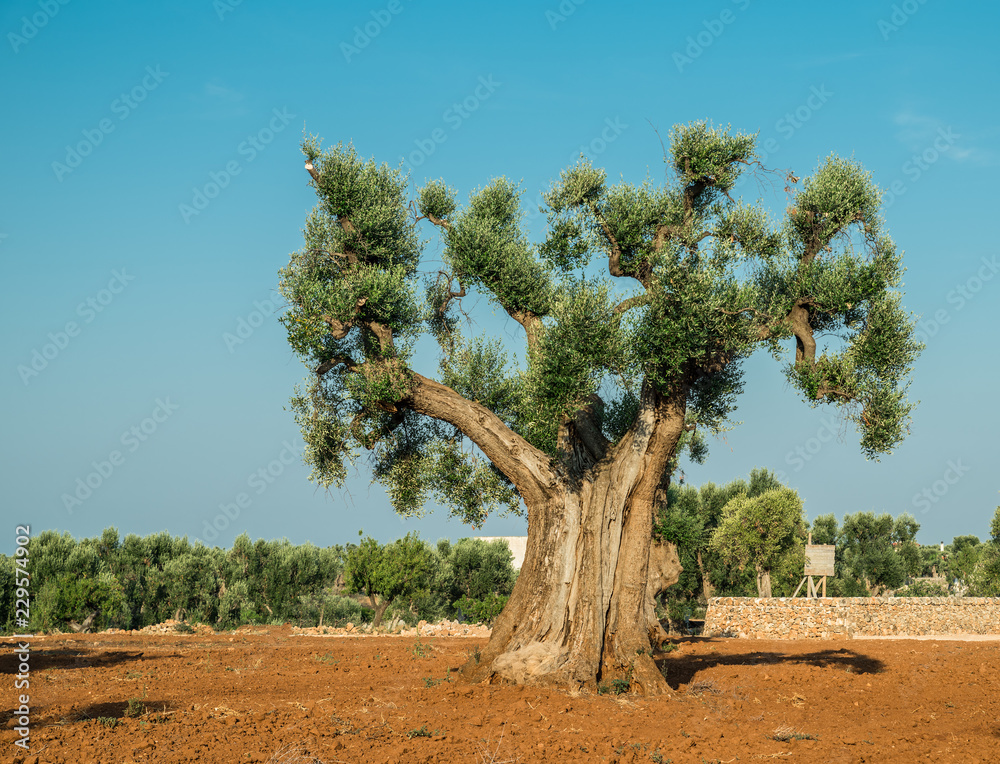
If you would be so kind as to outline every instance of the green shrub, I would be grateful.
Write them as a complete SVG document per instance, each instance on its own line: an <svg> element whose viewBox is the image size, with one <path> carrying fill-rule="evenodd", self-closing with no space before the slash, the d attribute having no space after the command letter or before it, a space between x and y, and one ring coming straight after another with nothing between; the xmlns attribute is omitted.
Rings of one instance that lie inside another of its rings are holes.
<svg viewBox="0 0 1000 764"><path fill-rule="evenodd" d="M93 612L97 614L92 624L92 630L128 627L128 606L120 584L110 573L103 573L96 577L75 575L70 573L63 573L44 583L35 597L31 611L32 627L40 631L66 630L72 620L82 624Z"/></svg>
<svg viewBox="0 0 1000 764"><path fill-rule="evenodd" d="M302 626L314 627L319 625L320 613L322 612L324 626L341 627L350 622L356 624L371 622L373 611L356 600L345 596L334 594L332 590L325 590L322 595L304 595L299 597L301 615L298 622Z"/></svg>
<svg viewBox="0 0 1000 764"><path fill-rule="evenodd" d="M894 596L899 597L947 597L950 593L947 587L927 581L916 581L895 591Z"/></svg>
<svg viewBox="0 0 1000 764"><path fill-rule="evenodd" d="M491 625L496 618L501 612L510 597L490 593L484 598L478 600L467 597L463 597L454 603L454 607L469 620L476 623Z"/></svg>

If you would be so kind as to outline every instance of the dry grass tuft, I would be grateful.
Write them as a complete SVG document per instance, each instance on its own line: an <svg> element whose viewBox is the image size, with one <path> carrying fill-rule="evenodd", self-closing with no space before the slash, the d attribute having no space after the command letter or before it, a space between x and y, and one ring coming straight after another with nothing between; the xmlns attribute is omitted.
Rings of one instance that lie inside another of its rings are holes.
<svg viewBox="0 0 1000 764"><path fill-rule="evenodd" d="M288 744L278 749L267 761L266 764L324 764L321 759L312 756L302 751L297 745L292 744Z"/></svg>
<svg viewBox="0 0 1000 764"><path fill-rule="evenodd" d="M690 684L686 691L689 694L704 694L706 693L716 695L722 694L722 691L714 680L699 680Z"/></svg>
<svg viewBox="0 0 1000 764"><path fill-rule="evenodd" d="M793 740L814 740L818 738L814 735L800 732L788 725L783 725L775 729L771 739L781 742L787 742Z"/></svg>
<svg viewBox="0 0 1000 764"><path fill-rule="evenodd" d="M501 729L500 734L495 747L491 748L492 744L489 738L484 741L480 741L477 745L478 751L476 760L477 764L516 764L520 761L520 757L510 758L500 758L500 750L502 746L506 724L505 722Z"/></svg>

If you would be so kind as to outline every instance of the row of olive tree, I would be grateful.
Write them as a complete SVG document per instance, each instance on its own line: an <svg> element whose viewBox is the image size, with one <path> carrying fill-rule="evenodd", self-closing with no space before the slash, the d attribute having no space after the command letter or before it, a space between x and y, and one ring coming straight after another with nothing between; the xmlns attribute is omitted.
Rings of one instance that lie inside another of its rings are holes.
<svg viewBox="0 0 1000 764"><path fill-rule="evenodd" d="M362 544L321 548L308 543L294 546L288 541L253 541L245 534L238 537L230 550L196 544L163 532L143 537L131 534L120 540L117 529L109 528L98 537L75 540L69 534L46 530L31 539L29 553L31 629L136 629L173 619L204 623L223 629L251 623L296 623L303 626L379 620L394 599L403 619L483 615L480 603L497 602L509 594L515 578L507 543L464 539L453 545L445 540L433 548L412 536L384 547L367 538ZM0 603L4 630L14 628L15 559L0 554ZM360 575L362 560L384 552L386 563L370 582ZM391 583L384 572L400 562L413 563L407 584ZM355 592L371 595L371 607L361 599L344 596ZM405 555L393 557L399 549L407 550Z"/></svg>
<svg viewBox="0 0 1000 764"><path fill-rule="evenodd" d="M431 547L409 533L405 538L383 546L369 536L347 553L345 579L348 589L367 596L373 608L372 627L379 626L385 613L394 602L405 601L410 614L415 617L459 616L473 621L491 623L506 603L516 579L512 554L506 540L488 541L466 538L454 544L447 540L440 540L436 547Z"/></svg>
<svg viewBox="0 0 1000 764"><path fill-rule="evenodd" d="M683 569L677 582L666 591L665 602L670 617L674 622L690 615L698 604L704 605L711 596L786 596L792 593L801 576L808 526L803 511L802 501L794 491L782 485L771 471L758 469L751 472L749 482L739 479L722 486L708 483L699 488L672 486L667 493L667 502L660 512L654 532L661 538L676 544Z"/></svg>
<svg viewBox="0 0 1000 764"><path fill-rule="evenodd" d="M920 525L913 516L905 513L897 518L866 512L845 515L841 525L833 514L818 516L811 525L805 519L801 499L765 468L752 471L749 482L739 479L722 486L709 483L699 487L670 487L655 530L658 536L677 545L683 571L663 599L671 620L678 621L691 616L713 596L790 596L795 590L803 575L805 545L810 533L814 544L836 545L836 575L827 581L829 596L872 596L890 591L911 595L948 593L942 586L913 581L918 578L937 576L959 581L971 595L993 596L1000 591L1000 507L993 523L993 538L983 545L976 536L959 536L942 551L936 546L922 546L915 541Z"/></svg>
<svg viewBox="0 0 1000 764"><path fill-rule="evenodd" d="M991 523L990 538L983 542L975 535L964 535L955 537L951 544L945 545L943 550L938 547L924 547L928 565L934 565L934 572L952 582L956 581L965 595L992 597L1000 596L1000 507L997 507Z"/></svg>

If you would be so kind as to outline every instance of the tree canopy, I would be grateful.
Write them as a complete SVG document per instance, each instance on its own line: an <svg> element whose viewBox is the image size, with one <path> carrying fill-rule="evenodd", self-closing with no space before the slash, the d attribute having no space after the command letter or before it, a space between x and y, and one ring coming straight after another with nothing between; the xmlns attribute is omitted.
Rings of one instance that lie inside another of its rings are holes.
<svg viewBox="0 0 1000 764"><path fill-rule="evenodd" d="M721 522L711 542L715 552L728 562L742 569L750 567L756 571L758 596L771 597L771 571L780 566L787 557L803 558L805 520L802 502L794 490L783 487L769 490L753 497L741 492L725 505Z"/></svg>
<svg viewBox="0 0 1000 764"><path fill-rule="evenodd" d="M359 545L348 551L345 568L345 580L348 590L368 596L374 609L373 628L378 627L387 608L397 598L411 595L428 586L434 565L434 560L431 550L414 535L408 534L403 538L382 546L371 537L364 538Z"/></svg>
<svg viewBox="0 0 1000 764"><path fill-rule="evenodd" d="M305 439L314 481L339 486L362 448L371 452L375 478L384 483L398 512L413 516L431 496L468 522L480 523L491 510L515 510L519 503L509 466L471 433L412 399L419 376L412 368L415 341L425 332L440 343L439 380L454 395L484 408L547 457L568 461L569 427L583 444L584 462L594 462L634 424L643 382L663 392L685 388L696 456L702 453L701 433L724 427L742 387L741 361L759 346L781 356L783 340L795 338L795 351L784 372L809 403L833 403L859 428L862 449L870 458L891 450L907 433L911 405L906 399L909 369L920 347L912 334L913 320L900 306L901 259L879 216L880 191L858 161L829 156L792 196L782 221L774 222L761 204L731 198L741 172L764 172L757 158L755 137L699 122L673 129L667 161L675 183L609 184L605 172L584 159L564 171L544 196L549 233L536 245L525 233L522 188L503 176L472 192L464 205L443 181L430 181L408 200L407 179L397 170L361 158L350 144L324 149L315 137L301 145L319 202L306 221L304 246L281 272L280 288L290 308L283 318L291 344L313 373L291 401ZM460 301L471 294L485 296L524 328L528 354L519 363L499 339L464 334ZM437 227L444 247L442 269L421 271L420 221ZM589 266L597 253L608 258L605 274ZM825 350L816 343L820 334L832 338Z"/></svg>

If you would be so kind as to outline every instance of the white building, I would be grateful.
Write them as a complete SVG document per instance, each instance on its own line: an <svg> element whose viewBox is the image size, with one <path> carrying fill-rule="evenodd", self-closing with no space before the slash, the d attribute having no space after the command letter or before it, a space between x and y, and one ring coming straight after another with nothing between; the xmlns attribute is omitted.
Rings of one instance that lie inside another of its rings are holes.
<svg viewBox="0 0 1000 764"><path fill-rule="evenodd" d="M513 555L513 566L516 570L520 570L525 556L526 548L527 536L517 536L513 537L475 537L487 542L502 540L507 542Z"/></svg>

